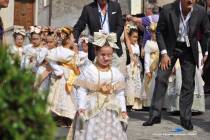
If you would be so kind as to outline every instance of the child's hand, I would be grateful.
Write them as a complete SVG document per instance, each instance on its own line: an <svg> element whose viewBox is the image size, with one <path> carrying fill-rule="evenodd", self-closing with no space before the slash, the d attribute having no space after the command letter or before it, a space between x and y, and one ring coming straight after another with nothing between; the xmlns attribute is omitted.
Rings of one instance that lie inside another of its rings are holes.
<svg viewBox="0 0 210 140"><path fill-rule="evenodd" d="M125 119L128 117L127 112L121 112L121 114L124 120Z"/></svg>
<svg viewBox="0 0 210 140"><path fill-rule="evenodd" d="M133 56L131 58L133 61L134 65L138 65L138 58Z"/></svg>
<svg viewBox="0 0 210 140"><path fill-rule="evenodd" d="M151 72L147 72L146 75L149 80L153 79L152 78L152 73Z"/></svg>
<svg viewBox="0 0 210 140"><path fill-rule="evenodd" d="M141 58L144 59L145 53L144 47L141 47Z"/></svg>

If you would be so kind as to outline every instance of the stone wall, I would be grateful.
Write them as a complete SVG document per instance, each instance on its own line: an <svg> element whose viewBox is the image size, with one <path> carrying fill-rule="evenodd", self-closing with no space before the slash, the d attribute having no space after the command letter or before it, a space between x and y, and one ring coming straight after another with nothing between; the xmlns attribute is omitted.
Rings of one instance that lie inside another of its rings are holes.
<svg viewBox="0 0 210 140"><path fill-rule="evenodd" d="M41 25L42 27L42 25L47 26L49 25L49 5L45 7L44 8L43 1L44 0L38 0L36 4L37 4L38 8L39 9L35 12L38 14L37 19L37 25Z"/></svg>
<svg viewBox="0 0 210 140"><path fill-rule="evenodd" d="M75 24L79 17L83 8L83 6L91 2L93 0L53 0L52 3L52 16L51 23L52 21L52 26L66 26L64 25L73 26Z"/></svg>

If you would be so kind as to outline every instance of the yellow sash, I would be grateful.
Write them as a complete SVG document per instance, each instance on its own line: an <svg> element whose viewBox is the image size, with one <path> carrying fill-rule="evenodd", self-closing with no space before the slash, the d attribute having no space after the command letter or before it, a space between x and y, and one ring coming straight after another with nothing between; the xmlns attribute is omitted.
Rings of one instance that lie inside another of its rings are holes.
<svg viewBox="0 0 210 140"><path fill-rule="evenodd" d="M152 53L151 52L150 56L152 64L150 66L150 72L152 73L156 71L158 67L159 61L159 51L157 51ZM150 86L151 82L150 82L153 77L150 79L146 76L145 77L145 81L144 82L145 88L145 92L148 93L150 89Z"/></svg>

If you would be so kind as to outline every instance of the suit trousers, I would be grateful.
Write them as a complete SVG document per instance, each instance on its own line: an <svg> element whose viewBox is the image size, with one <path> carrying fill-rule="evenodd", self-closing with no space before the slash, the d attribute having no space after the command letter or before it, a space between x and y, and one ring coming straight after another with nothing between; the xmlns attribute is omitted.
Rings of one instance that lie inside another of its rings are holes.
<svg viewBox="0 0 210 140"><path fill-rule="evenodd" d="M180 119L183 120L191 120L191 108L192 106L194 93L195 83L194 76L195 78L195 71L196 65L193 57L192 48L186 46L186 43L178 42L177 42L172 55L169 56L171 60L171 65L170 65L168 70L164 71L159 66L155 82L155 87L152 99L150 110L150 117L160 117L161 115L161 111L163 106L166 93L168 85L168 80L174 66L178 58L180 60L182 79L182 84L180 98L179 104L180 110Z"/></svg>

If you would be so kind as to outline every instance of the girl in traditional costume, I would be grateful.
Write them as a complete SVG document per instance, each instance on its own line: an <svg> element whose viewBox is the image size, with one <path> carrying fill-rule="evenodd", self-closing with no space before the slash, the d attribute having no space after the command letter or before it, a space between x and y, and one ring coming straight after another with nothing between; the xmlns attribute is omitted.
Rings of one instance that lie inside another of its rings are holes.
<svg viewBox="0 0 210 140"><path fill-rule="evenodd" d="M36 73L36 77L34 87L40 91L38 92L47 92L49 91L50 79L51 74L52 70L49 64L46 59L46 55L47 56L49 51L52 49L57 47L57 44L54 32L51 31L50 30L46 36L46 43L42 50L38 53L38 65L39 63L38 69Z"/></svg>
<svg viewBox="0 0 210 140"><path fill-rule="evenodd" d="M38 66L38 61L39 61L38 59L40 58L37 57L39 52L42 51L42 46L43 48L42 44L41 35L41 27L39 26L30 26L30 34L31 44L24 46L23 51L23 56L21 62L21 68L23 69L27 69L31 70L35 73L36 73Z"/></svg>
<svg viewBox="0 0 210 140"><path fill-rule="evenodd" d="M131 24L127 24L127 29L125 33L125 38L126 42L129 52L131 60L130 64L127 65L127 77L126 84L127 82L126 93L126 101L128 109L132 109L130 108L137 110L142 109L142 99L145 97L142 97L141 93L142 87L142 83L141 76L142 66L139 58L140 56L140 48L138 44L138 30L136 26Z"/></svg>
<svg viewBox="0 0 210 140"><path fill-rule="evenodd" d="M26 33L25 34L25 30L24 27L15 27L13 35L14 41L15 42L14 45L9 47L9 52L12 56L14 58L18 57L20 59L20 61L23 55L23 45Z"/></svg>
<svg viewBox="0 0 210 140"><path fill-rule="evenodd" d="M145 55L144 60L145 71L143 89L143 94L144 94L146 98L145 98L143 106L145 107L149 107L151 103L152 97L153 92L155 83L155 79L157 71L159 59L159 49L156 40L156 29L157 25L156 23L152 23L150 27L150 30L152 34L151 39L151 40L146 41L145 48L144 46L145 51Z"/></svg>
<svg viewBox="0 0 210 140"><path fill-rule="evenodd" d="M60 125L69 127L71 125L71 121L74 117L76 112L76 105L74 95L73 96L74 90L73 85L72 85L74 81L79 75L80 74L79 67L80 66L87 55L83 58L78 55L78 52L76 47L74 43L75 40L73 34L73 28L64 27L61 29L62 37L62 46L59 46L50 50L48 53L47 59L52 69L52 75L50 89L50 93L48 99L49 105L49 109L52 113L56 115L56 118L58 118L58 121L62 121Z"/></svg>
<svg viewBox="0 0 210 140"><path fill-rule="evenodd" d="M75 117L74 124L68 135L68 140L94 140L92 139L101 140L126 140L127 138L125 131L126 127L127 119L126 107L124 94L125 84L124 77L117 68L111 66L113 51L113 49L118 49L117 45L115 44L116 40L116 33L106 34L95 32L93 45L95 45L96 55L96 63L88 66L74 83L77 90L78 107L77 114Z"/></svg>

